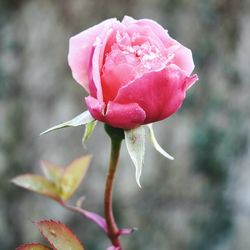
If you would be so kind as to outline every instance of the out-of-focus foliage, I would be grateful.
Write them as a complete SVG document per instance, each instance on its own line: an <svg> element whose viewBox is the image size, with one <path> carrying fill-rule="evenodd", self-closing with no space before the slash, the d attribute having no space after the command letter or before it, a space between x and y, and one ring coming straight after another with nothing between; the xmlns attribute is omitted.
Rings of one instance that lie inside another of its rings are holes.
<svg viewBox="0 0 250 250"><path fill-rule="evenodd" d="M39 243L26 243L28 244L24 244L18 247L16 250L52 250L46 246L43 245Z"/></svg>
<svg viewBox="0 0 250 250"><path fill-rule="evenodd" d="M64 169L51 163L43 161L42 164L42 169L44 173L45 177L38 175L30 174L26 174L20 175L12 179L12 182L18 186L45 196L47 196L58 201L67 201L76 191L85 175L89 165L91 156L84 156L75 160Z"/></svg>
<svg viewBox="0 0 250 250"><path fill-rule="evenodd" d="M28 172L36 172L41 158L63 165L71 159L90 152L94 155L92 165L78 195L86 194L84 207L102 214L102 201L109 151L107 146L109 141L100 124L96 126L95 132L87 142L85 149L81 145L82 131L80 127L63 130L41 137L37 136L45 129L86 110L83 99L84 90L74 82L67 64L68 39L73 35L106 18L115 16L120 19L126 14L138 18L148 17L156 20L169 30L170 34L192 50L196 66L195 70L201 81L187 93L187 98L181 110L173 117L155 125L155 132L160 144L175 156L175 161L167 161L147 145L144 169L141 178L142 190L139 189L134 181L134 168L123 145L121 160L114 193L115 211L120 227L138 227L139 231L131 236L122 238L124 249L201 250L245 250L250 248L250 240L248 236L250 229L250 181L250 146L249 142L250 128L250 59L248 55L250 48L250 4L248 0L188 0L119 0L85 0L63 1L1 0L0 5L0 197L1 202L0 217L0 249L6 250L13 249L24 242L39 241L40 237L30 221L51 218L62 221L71 227L85 244L86 249L101 250L106 248L109 244L100 230L77 214L73 215L53 202L30 194L15 187L8 181L17 175Z"/></svg>
<svg viewBox="0 0 250 250"><path fill-rule="evenodd" d="M36 223L36 224L40 231L42 235L46 238L53 248L58 249L56 250L65 249L84 250L82 245L79 240L72 232L68 227L61 223L56 221L50 220L45 220L37 222Z"/></svg>
<svg viewBox="0 0 250 250"><path fill-rule="evenodd" d="M42 221L35 222L35 223L43 237L50 243L51 247L56 250L65 249L84 250L82 245L78 238L74 234L67 226L57 221L49 220L44 220ZM18 247L17 250L47 250L52 249L38 243L27 243Z"/></svg>

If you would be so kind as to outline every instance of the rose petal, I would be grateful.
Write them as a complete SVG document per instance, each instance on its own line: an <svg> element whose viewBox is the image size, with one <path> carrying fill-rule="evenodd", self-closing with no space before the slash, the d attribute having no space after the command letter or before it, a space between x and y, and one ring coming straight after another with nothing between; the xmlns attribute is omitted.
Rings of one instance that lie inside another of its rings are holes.
<svg viewBox="0 0 250 250"><path fill-rule="evenodd" d="M174 44L174 41L168 39L170 38L170 37L167 30L164 29L161 25L154 21L149 19L144 19L136 20L126 15L122 21L122 22L124 25L128 25L132 23L138 24L140 26L146 26L150 27L155 34L160 38L166 47L166 48Z"/></svg>
<svg viewBox="0 0 250 250"><path fill-rule="evenodd" d="M146 117L145 111L136 103L122 104L117 103L113 102L109 102L107 106L107 112L105 116L106 123L107 123L115 127L126 129L129 129L134 128L142 124L144 121Z"/></svg>
<svg viewBox="0 0 250 250"><path fill-rule="evenodd" d="M161 40L165 46L166 50L168 47L175 46L179 46L179 50L175 51L175 56L172 62L174 64L175 64L183 70L186 71L187 75L191 74L194 68L194 64L191 50L187 48L169 36L168 32L163 27L153 20L147 19L136 20L130 17L126 16L123 20L122 23L126 24L124 25L130 25L128 24L134 23L141 26L149 26L156 35L157 37L161 39Z"/></svg>
<svg viewBox="0 0 250 250"><path fill-rule="evenodd" d="M101 102L99 101L95 98L91 96L89 96L85 98L86 104L88 108L88 109L93 117L97 120L104 122L105 121L104 116L105 106L106 106L104 102Z"/></svg>
<svg viewBox="0 0 250 250"><path fill-rule="evenodd" d="M103 101L103 93L101 81L101 74L104 61L104 57L105 49L110 38L111 36L112 38L113 31L112 27L108 27L108 28L103 30L98 36L98 42L99 43L95 44L95 48L93 52L92 60L92 64L90 65L89 72L89 78L90 82L89 83L90 91L91 95L97 98L98 100ZM117 27L119 23L116 23ZM115 23L112 24L115 25Z"/></svg>
<svg viewBox="0 0 250 250"><path fill-rule="evenodd" d="M199 75L195 74L191 76L186 78L186 80L184 84L185 85L185 89L187 90L192 87L195 83L195 82L199 80L198 76Z"/></svg>
<svg viewBox="0 0 250 250"><path fill-rule="evenodd" d="M157 72L150 72L145 74L140 78L121 88L118 92L118 96L113 101L121 104L138 103L141 108L146 112L146 118L143 124L154 122L166 118L177 111L180 107L185 97L185 91L199 78L196 76L188 77L184 71L183 71L175 65L171 65Z"/></svg>
<svg viewBox="0 0 250 250"><path fill-rule="evenodd" d="M177 42L175 43L177 43L181 46L175 51L175 55L171 63L177 65L178 67L186 72L189 77L192 72L193 72L195 66L194 65L192 54L191 50L182 45Z"/></svg>
<svg viewBox="0 0 250 250"><path fill-rule="evenodd" d="M89 96L85 99L89 110L93 117L98 120L108 124L114 127L122 128L125 129L129 129L134 128L140 125L144 122L146 115L143 109L136 103L122 104L111 102L109 102L106 108L106 113L105 110L105 104L90 96Z"/></svg>
<svg viewBox="0 0 250 250"><path fill-rule="evenodd" d="M92 59L92 63L89 69L89 85L91 92L90 92L92 96L96 97L98 100L103 101L103 93L101 83L100 68L99 63L100 65L100 56L102 49L102 44L98 44L94 50L94 51Z"/></svg>
<svg viewBox="0 0 250 250"><path fill-rule="evenodd" d="M135 78L136 74L136 73L133 66L127 63L117 64L115 66L115 62L114 62L110 60L109 62L105 64L104 71L102 77L103 94L105 102L106 102L107 104L108 100L112 100L115 98L120 87L126 84Z"/></svg>
<svg viewBox="0 0 250 250"><path fill-rule="evenodd" d="M128 25L129 23L137 21L137 20L129 16L125 15L121 23L125 25Z"/></svg>
<svg viewBox="0 0 250 250"><path fill-rule="evenodd" d="M97 35L105 28L103 27L111 26L114 22L118 22L117 21L114 17L113 19L108 19L70 38L69 46L68 61L70 68L71 68L74 79L80 84L89 92L88 74L88 70L90 62L92 47L94 42L95 42Z"/></svg>
<svg viewBox="0 0 250 250"><path fill-rule="evenodd" d="M161 39L155 34L150 26L144 25L146 26L139 25L136 23L132 23L126 27L126 32L132 37L133 43L133 45L140 45L145 42L149 41L151 45L155 45L164 55L164 53L166 49ZM137 35L137 39L135 35L135 33Z"/></svg>

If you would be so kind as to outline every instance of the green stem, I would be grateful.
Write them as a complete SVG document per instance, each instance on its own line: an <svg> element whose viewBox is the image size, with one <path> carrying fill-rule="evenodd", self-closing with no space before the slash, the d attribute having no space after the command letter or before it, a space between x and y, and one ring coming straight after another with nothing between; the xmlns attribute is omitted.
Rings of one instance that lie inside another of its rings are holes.
<svg viewBox="0 0 250 250"><path fill-rule="evenodd" d="M107 225L107 234L111 241L114 247L121 249L121 247L119 239L119 230L115 221L113 213L112 198L112 191L118 162L121 145L121 143L124 138L124 131L121 129L114 128L107 125L105 125L105 129L111 139L111 152L110 159L109 168L106 180L105 192L104 199L104 209L105 217Z"/></svg>

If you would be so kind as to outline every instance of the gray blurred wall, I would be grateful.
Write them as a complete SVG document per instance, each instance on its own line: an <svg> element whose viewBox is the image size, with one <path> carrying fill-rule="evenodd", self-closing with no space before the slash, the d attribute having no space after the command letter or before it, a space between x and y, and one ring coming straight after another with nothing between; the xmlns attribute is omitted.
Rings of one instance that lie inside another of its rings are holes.
<svg viewBox="0 0 250 250"><path fill-rule="evenodd" d="M96 226L78 216L66 211L50 200L14 187L9 181L14 176L27 172L40 173L39 162L42 158L64 166L79 155L91 153L94 157L86 178L76 196L86 195L85 207L101 213L104 185L109 153L108 138L104 133L101 123L87 143L87 150L81 146L82 128L62 130L42 137L38 136L41 131L53 125L69 119L86 109L83 98L86 93L74 82L67 64L68 41L71 36L109 17L116 17L120 19L125 15L130 15L136 18L152 18L169 30L170 35L192 49L196 67L195 71L201 80L188 93L187 98L181 110L172 117L155 125L156 133L160 143L175 157L175 161L168 161L155 152L148 142L145 164L142 177L142 190L135 184L134 169L124 146L122 150L120 165L114 195L114 205L119 224L125 227L136 226L140 230L131 236L121 238L125 249L164 250L243 250L250 249L250 166L250 146L249 142L250 126L250 2L246 0L199 0L125 0L92 0L56 1L0 0L0 250L13 249L23 242L43 241L32 221L44 218L58 219L71 227L88 249L95 250L103 250L110 244Z"/></svg>

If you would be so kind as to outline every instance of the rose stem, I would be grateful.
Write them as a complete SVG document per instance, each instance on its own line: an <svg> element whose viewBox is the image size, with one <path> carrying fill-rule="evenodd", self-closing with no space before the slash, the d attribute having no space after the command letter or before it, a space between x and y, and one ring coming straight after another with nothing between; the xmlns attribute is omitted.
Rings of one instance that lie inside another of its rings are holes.
<svg viewBox="0 0 250 250"><path fill-rule="evenodd" d="M111 241L114 247L117 247L118 249L122 249L120 244L119 237L119 230L116 224L113 213L112 200L112 191L118 162L121 145L121 143L124 138L124 130L118 128L114 128L110 126L105 124L105 129L111 139L111 150L109 168L106 179L106 182L104 198L104 209L105 217L107 225L107 234Z"/></svg>

